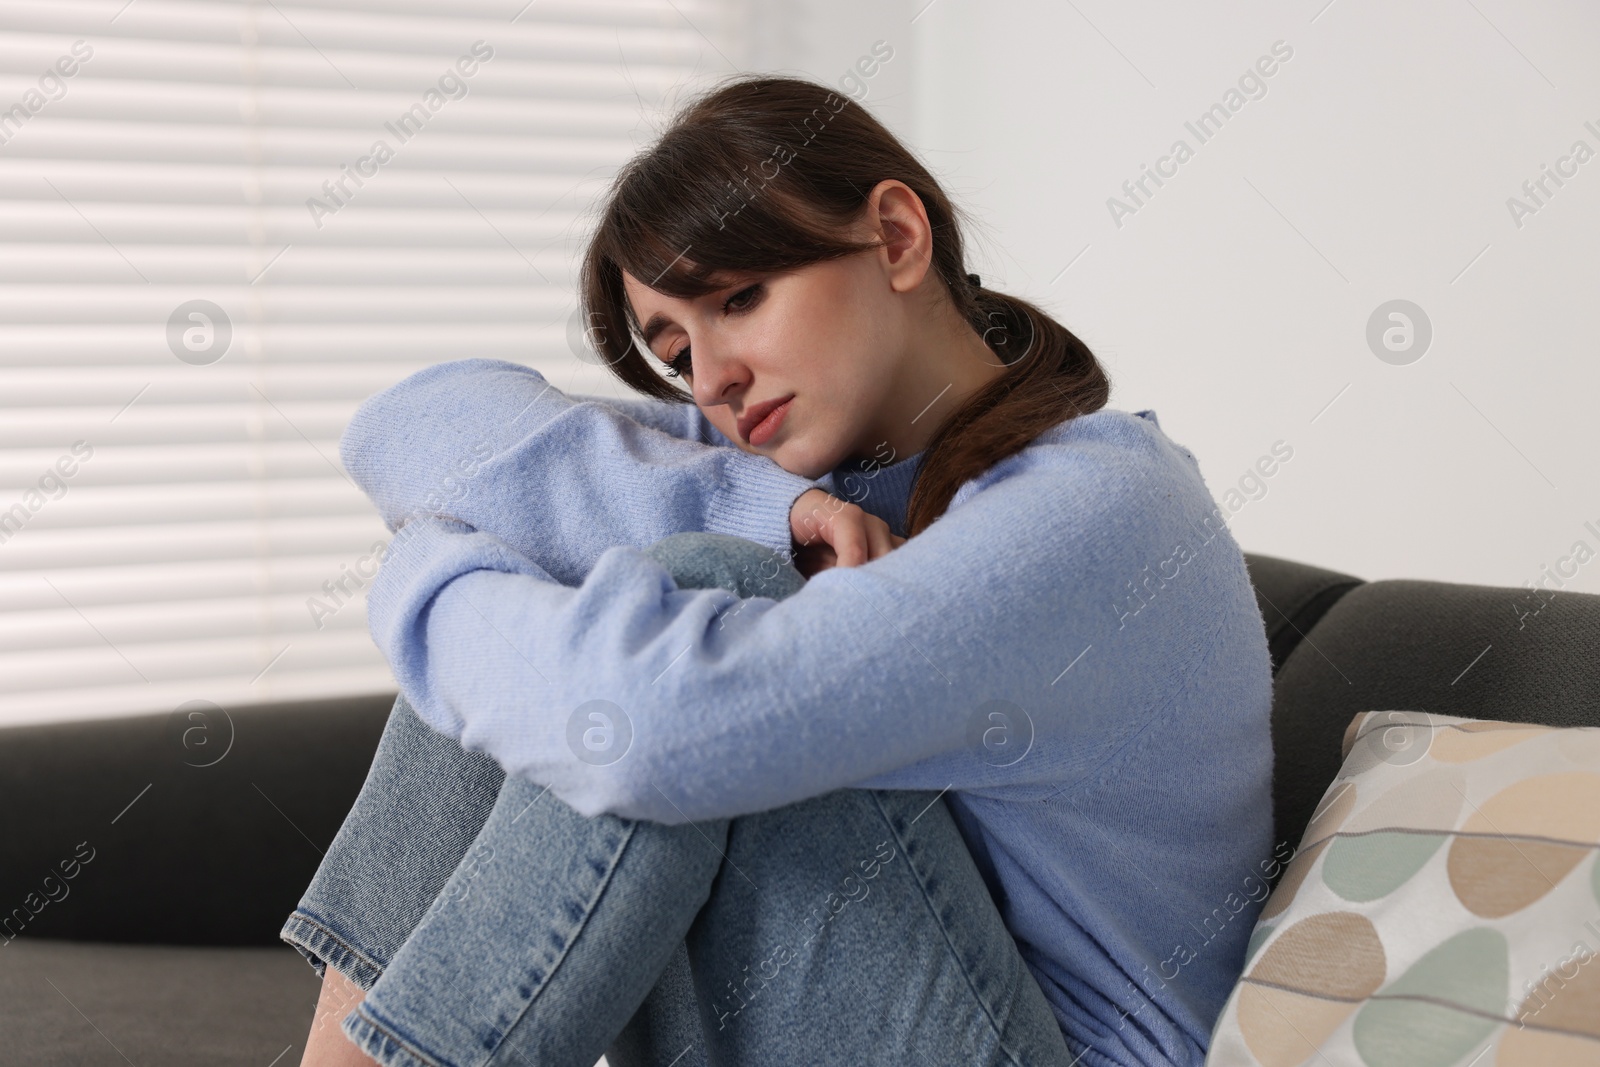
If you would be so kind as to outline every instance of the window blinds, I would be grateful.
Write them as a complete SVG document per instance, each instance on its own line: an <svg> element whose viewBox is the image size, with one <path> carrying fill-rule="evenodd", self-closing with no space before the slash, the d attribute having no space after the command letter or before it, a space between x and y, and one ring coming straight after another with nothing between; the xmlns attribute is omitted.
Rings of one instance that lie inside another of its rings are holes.
<svg viewBox="0 0 1600 1067"><path fill-rule="evenodd" d="M620 392L602 370L574 358L569 338L577 257L594 197L683 92L727 68L728 0L267 0L257 3L130 0L12 0L0 6L0 725L170 710L194 699L227 705L383 691L395 684L366 632L363 593L386 529L338 463L337 439L361 399L429 363L474 355L528 362L569 392Z"/></svg>

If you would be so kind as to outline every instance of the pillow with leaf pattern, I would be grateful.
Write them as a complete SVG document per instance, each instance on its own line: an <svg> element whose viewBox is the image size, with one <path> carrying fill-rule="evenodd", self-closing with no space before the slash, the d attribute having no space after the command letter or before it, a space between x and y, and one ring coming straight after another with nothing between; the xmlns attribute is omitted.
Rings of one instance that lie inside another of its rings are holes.
<svg viewBox="0 0 1600 1067"><path fill-rule="evenodd" d="M1457 718L1413 711L1372 711L1355 716L1345 734L1343 766L1313 815L1294 859L1264 906L1248 946L1244 971L1218 1018L1206 1067L1600 1067L1600 730Z"/></svg>

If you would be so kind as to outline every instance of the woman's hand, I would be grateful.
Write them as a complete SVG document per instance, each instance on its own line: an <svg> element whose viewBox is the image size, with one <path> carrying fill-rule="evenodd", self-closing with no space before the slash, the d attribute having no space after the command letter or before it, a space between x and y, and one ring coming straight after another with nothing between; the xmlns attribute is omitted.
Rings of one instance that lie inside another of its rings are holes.
<svg viewBox="0 0 1600 1067"><path fill-rule="evenodd" d="M798 550L794 563L797 569L807 578L832 566L857 566L886 554L905 543L906 539L893 534L885 522L856 505L833 496L817 487L800 494L791 509L791 531Z"/></svg>

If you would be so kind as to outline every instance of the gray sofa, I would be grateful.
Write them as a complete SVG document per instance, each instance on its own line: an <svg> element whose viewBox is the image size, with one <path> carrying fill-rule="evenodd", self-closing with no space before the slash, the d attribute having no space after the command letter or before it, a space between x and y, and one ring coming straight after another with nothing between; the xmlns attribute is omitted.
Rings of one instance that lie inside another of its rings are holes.
<svg viewBox="0 0 1600 1067"><path fill-rule="evenodd" d="M312 970L276 937L360 789L394 697L378 697L235 709L207 726L206 745L230 744L226 757L205 766L183 735L195 725L184 713L0 730L0 809L8 813L0 850L0 1001L0 1062L42 1067L130 1063L186 1067L286 1067L298 1064L320 986ZM1273 719L1277 839L1295 842L1340 764L1340 738L1353 713L1373 709L1406 709L1561 726L1600 724L1600 596L1563 593L1544 599L1519 589L1404 580L1372 581L1253 553L1246 557L1269 637L1275 676Z"/></svg>

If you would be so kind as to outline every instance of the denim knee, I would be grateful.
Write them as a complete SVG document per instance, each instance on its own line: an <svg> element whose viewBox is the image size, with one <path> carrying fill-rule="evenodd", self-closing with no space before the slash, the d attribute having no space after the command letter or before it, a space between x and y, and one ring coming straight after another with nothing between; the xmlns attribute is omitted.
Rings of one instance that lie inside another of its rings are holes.
<svg viewBox="0 0 1600 1067"><path fill-rule="evenodd" d="M644 552L670 571L680 588L724 588L743 598L760 596L783 600L805 584L806 579L793 565L786 554L741 537L707 532L690 531L670 535L645 548Z"/></svg>

